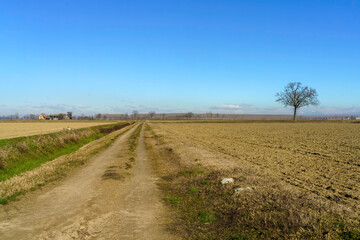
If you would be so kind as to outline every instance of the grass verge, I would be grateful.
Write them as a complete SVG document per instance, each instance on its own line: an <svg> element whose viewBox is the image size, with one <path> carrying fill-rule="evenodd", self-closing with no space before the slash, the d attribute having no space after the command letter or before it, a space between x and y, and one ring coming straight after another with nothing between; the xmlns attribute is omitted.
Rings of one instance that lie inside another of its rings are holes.
<svg viewBox="0 0 360 240"><path fill-rule="evenodd" d="M43 164L36 168L30 171L27 171L4 181L0 182L0 204L6 204L7 202L16 200L18 196L30 191L34 190L51 182L61 178L65 176L67 171L76 166L83 165L90 157L104 149L106 149L113 141L132 128L123 128L122 130L109 133L105 137L93 141L85 145L76 151L62 156Z"/></svg>
<svg viewBox="0 0 360 240"><path fill-rule="evenodd" d="M7 179L38 167L42 164L57 158L63 155L74 152L83 146L112 132L127 126L129 123L120 123L118 124L112 124L103 126L99 126L69 131L63 131L56 133L11 139L0 140L0 181L3 181Z"/></svg>

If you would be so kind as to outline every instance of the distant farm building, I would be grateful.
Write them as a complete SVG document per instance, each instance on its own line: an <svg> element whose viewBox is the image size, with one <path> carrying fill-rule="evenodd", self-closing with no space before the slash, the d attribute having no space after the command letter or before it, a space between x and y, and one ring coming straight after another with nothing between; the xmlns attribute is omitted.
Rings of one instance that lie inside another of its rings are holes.
<svg viewBox="0 0 360 240"><path fill-rule="evenodd" d="M39 120L58 120L58 115L48 115L43 114L39 115Z"/></svg>
<svg viewBox="0 0 360 240"><path fill-rule="evenodd" d="M49 115L45 114L41 114L40 116L39 114L39 120L55 120L68 119L68 116L64 114L53 114Z"/></svg>

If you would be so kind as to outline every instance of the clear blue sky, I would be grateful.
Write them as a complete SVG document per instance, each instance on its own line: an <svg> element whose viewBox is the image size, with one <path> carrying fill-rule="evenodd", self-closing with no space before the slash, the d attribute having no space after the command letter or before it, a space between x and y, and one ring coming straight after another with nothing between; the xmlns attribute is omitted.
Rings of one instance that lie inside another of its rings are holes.
<svg viewBox="0 0 360 240"><path fill-rule="evenodd" d="M55 112L71 110L77 113L107 113L139 111L174 112L191 111L195 112L250 113L290 113L292 109L285 109L275 101L275 94L291 81L300 81L318 90L321 106L303 109L302 114L321 113L360 113L360 0L338 1L331 0L287 1L214 1L210 0L186 1L93 1L89 0L33 1L6 0L0 2L0 114Z"/></svg>

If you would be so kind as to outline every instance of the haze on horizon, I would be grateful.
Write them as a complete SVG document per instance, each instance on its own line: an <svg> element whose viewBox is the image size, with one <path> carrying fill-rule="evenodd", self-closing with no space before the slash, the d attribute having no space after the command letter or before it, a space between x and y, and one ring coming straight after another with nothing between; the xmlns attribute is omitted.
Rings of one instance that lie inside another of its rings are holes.
<svg viewBox="0 0 360 240"><path fill-rule="evenodd" d="M68 1L3 1L0 6L0 79L1 83L0 106L0 115L38 113L51 113L72 111L77 114L110 113L130 113L134 110L145 112L152 111L170 113L177 112L263 114L291 114L292 109L275 102L275 93L282 90L287 83L297 81L317 89L321 105L302 109L299 114L315 115L326 114L351 114L360 115L359 91L360 87L360 0L336 1L218 1L211 0L187 1L96 1L90 0Z"/></svg>

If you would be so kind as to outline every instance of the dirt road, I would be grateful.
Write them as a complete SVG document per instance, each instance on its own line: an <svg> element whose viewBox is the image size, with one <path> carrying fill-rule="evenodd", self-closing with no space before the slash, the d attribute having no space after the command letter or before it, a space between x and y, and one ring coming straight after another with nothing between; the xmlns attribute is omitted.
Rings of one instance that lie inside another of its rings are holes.
<svg viewBox="0 0 360 240"><path fill-rule="evenodd" d="M144 143L144 129L141 130L137 151L136 161L132 164L132 168L125 169L125 165L129 160L127 149L127 140L136 129L133 128L118 139L104 152L88 162L85 166L76 170L65 179L54 186L49 186L25 199L0 208L0 239L174 239L174 237L167 234L165 228L166 216L156 184L157 179L151 170L150 164L147 159Z"/></svg>

